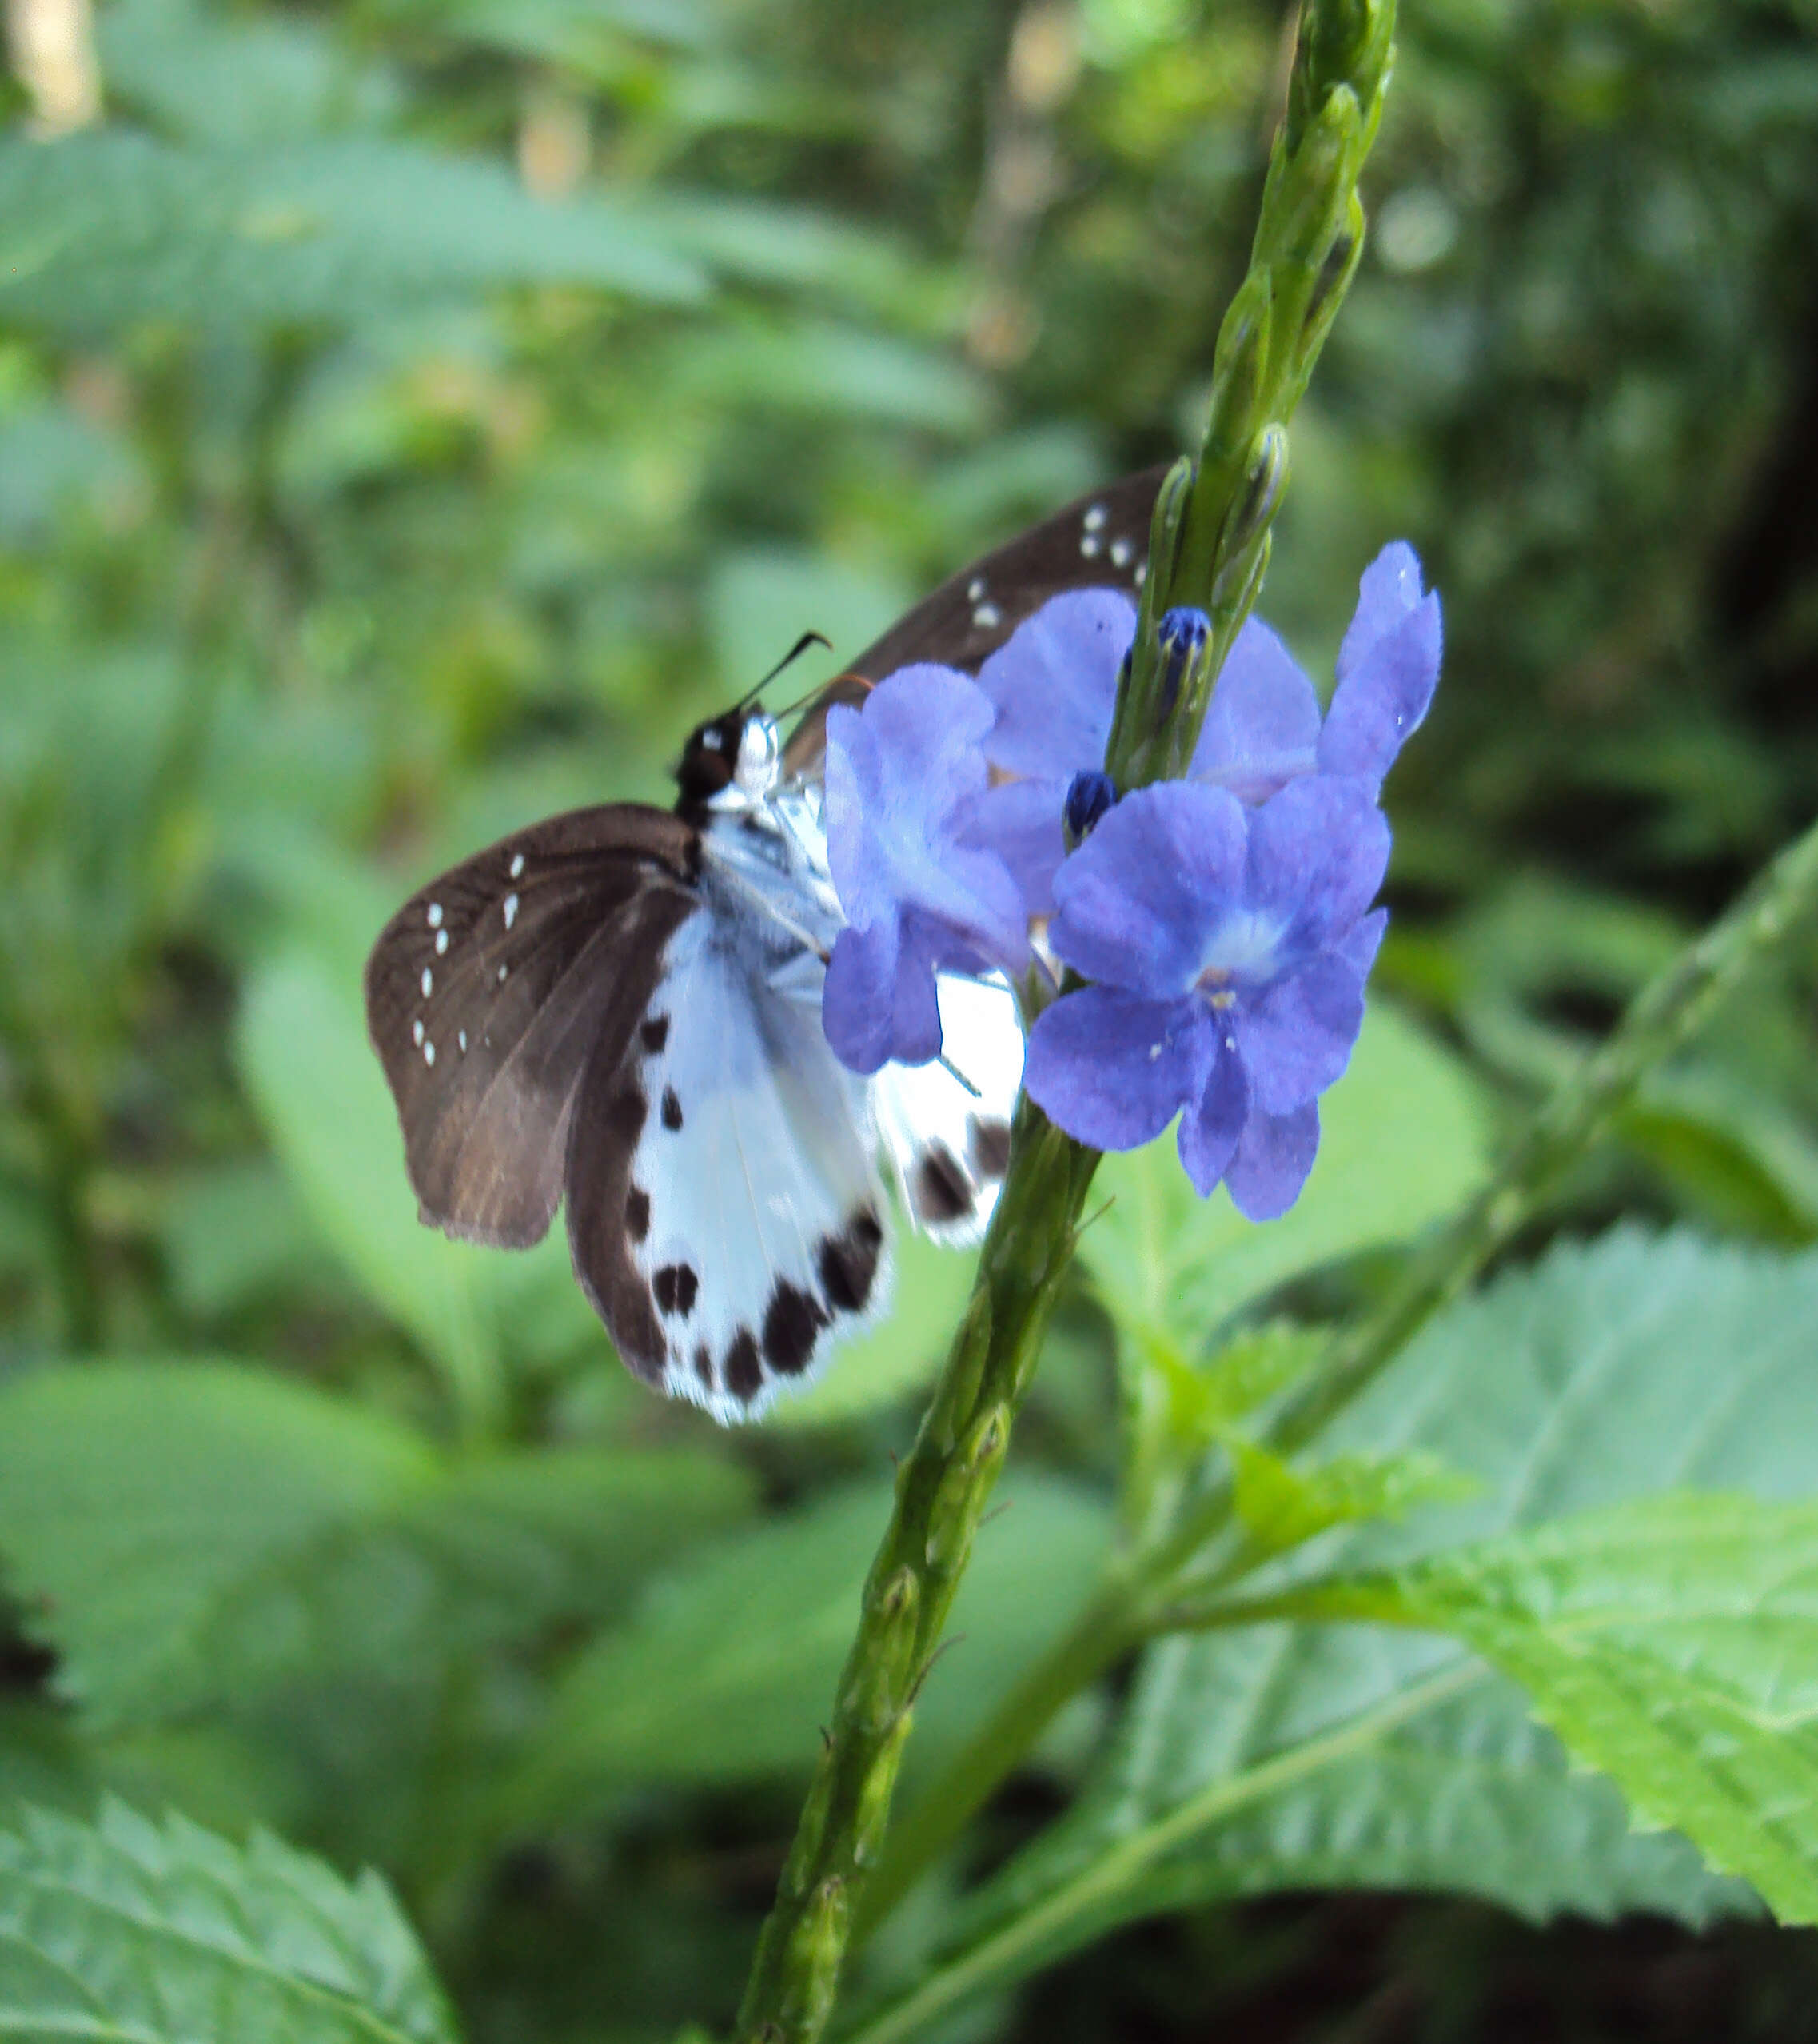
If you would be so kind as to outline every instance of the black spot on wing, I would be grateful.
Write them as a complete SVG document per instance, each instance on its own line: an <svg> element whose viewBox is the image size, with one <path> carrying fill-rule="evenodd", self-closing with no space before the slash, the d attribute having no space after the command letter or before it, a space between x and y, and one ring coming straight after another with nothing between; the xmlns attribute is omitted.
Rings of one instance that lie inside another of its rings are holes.
<svg viewBox="0 0 1818 2044"><path fill-rule="evenodd" d="M919 1157L911 1176L911 1199L918 1218L930 1224L949 1224L964 1220L975 1210L975 1192L965 1169L943 1143L935 1142Z"/></svg>
<svg viewBox="0 0 1818 2044"><path fill-rule="evenodd" d="M698 1276L692 1267L685 1264L663 1265L655 1272L652 1288L659 1309L665 1316L677 1316L685 1319L691 1312L698 1291Z"/></svg>
<svg viewBox="0 0 1818 2044"><path fill-rule="evenodd" d="M816 1270L825 1299L835 1311L854 1314L863 1311L870 1297L881 1256L883 1229L876 1214L864 1208L854 1215L840 1233L823 1236L816 1249Z"/></svg>
<svg viewBox="0 0 1818 2044"><path fill-rule="evenodd" d="M712 1353L706 1343L698 1343L694 1352L693 1366L696 1377L703 1387L711 1390L713 1385L713 1370Z"/></svg>
<svg viewBox="0 0 1818 2044"><path fill-rule="evenodd" d="M773 1370L784 1375L800 1375L811 1359L818 1336L828 1321L827 1313L809 1293L780 1279L774 1287L766 1310L763 1337L763 1357Z"/></svg>
<svg viewBox="0 0 1818 2044"><path fill-rule="evenodd" d="M983 1118L975 1115L968 1117L968 1145L971 1160L979 1176L987 1180L1002 1180L1007 1168L1011 1132L1009 1122L995 1117Z"/></svg>
<svg viewBox="0 0 1818 2044"><path fill-rule="evenodd" d="M628 1080L617 1089L607 1103L603 1117L605 1133L612 1142L623 1146L627 1154L635 1148L648 1114L648 1104L641 1091Z"/></svg>
<svg viewBox="0 0 1818 2044"><path fill-rule="evenodd" d="M763 1371L756 1339L749 1329L741 1329L730 1346L726 1356L724 1371L726 1388L731 1395L748 1403L756 1398L763 1383Z"/></svg>
<svg viewBox="0 0 1818 2044"><path fill-rule="evenodd" d="M669 1028L669 1017L666 1015L656 1015L648 1017L640 1027L640 1037L644 1050L652 1055L660 1053L666 1045Z"/></svg>
<svg viewBox="0 0 1818 2044"><path fill-rule="evenodd" d="M664 1127L672 1132L682 1129L684 1119L679 1099L672 1088L665 1088L661 1101L660 1115Z"/></svg>
<svg viewBox="0 0 1818 2044"><path fill-rule="evenodd" d="M648 1194L640 1188L632 1186L628 1192L625 1204L625 1226L628 1236L632 1243L640 1243L648 1236L651 1216L651 1204Z"/></svg>

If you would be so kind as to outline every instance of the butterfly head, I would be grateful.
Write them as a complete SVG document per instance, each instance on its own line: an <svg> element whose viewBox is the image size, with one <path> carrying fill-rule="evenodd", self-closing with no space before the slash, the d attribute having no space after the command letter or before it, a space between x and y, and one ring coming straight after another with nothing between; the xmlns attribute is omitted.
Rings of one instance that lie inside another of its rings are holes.
<svg viewBox="0 0 1818 2044"><path fill-rule="evenodd" d="M684 810L711 805L737 807L763 801L775 789L780 771L781 748L776 721L763 712L740 706L701 725L690 735L675 773L681 792L678 807Z"/></svg>

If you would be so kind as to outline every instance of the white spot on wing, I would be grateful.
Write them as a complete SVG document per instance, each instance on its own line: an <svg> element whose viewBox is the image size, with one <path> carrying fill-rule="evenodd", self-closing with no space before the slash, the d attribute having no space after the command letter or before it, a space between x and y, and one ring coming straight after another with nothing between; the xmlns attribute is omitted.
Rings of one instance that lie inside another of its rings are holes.
<svg viewBox="0 0 1818 2044"><path fill-rule="evenodd" d="M975 628L983 630L994 629L1002 621L1002 614L998 606L990 602L979 603L973 612L973 624Z"/></svg>
<svg viewBox="0 0 1818 2044"><path fill-rule="evenodd" d="M1140 589L1146 581L1146 562L1138 563L1135 569L1133 578L1136 586Z"/></svg>
<svg viewBox="0 0 1818 2044"><path fill-rule="evenodd" d="M435 1062L436 1051L433 1041L425 1040L422 1047L425 1066L433 1067Z"/></svg>
<svg viewBox="0 0 1818 2044"><path fill-rule="evenodd" d="M496 977L499 982L502 983L507 979L508 968L506 964L502 964L498 967Z"/></svg>
<svg viewBox="0 0 1818 2044"><path fill-rule="evenodd" d="M1114 566L1122 569L1129 565L1134 556L1134 546L1130 540L1120 537L1112 541L1110 549L1110 557Z"/></svg>
<svg viewBox="0 0 1818 2044"><path fill-rule="evenodd" d="M1107 514L1103 505L1094 504L1084 513L1083 523L1086 533L1094 533L1101 530L1106 522Z"/></svg>
<svg viewBox="0 0 1818 2044"><path fill-rule="evenodd" d="M509 876L514 881L520 876L524 870L525 863L524 856L520 852L513 856L509 869Z"/></svg>
<svg viewBox="0 0 1818 2044"><path fill-rule="evenodd" d="M1102 549L1102 542L1095 533L1089 531L1081 540L1080 550L1082 556L1087 558L1095 558Z"/></svg>
<svg viewBox="0 0 1818 2044"><path fill-rule="evenodd" d="M437 930L434 949L438 956L445 954L449 944L449 932L445 928Z"/></svg>
<svg viewBox="0 0 1818 2044"><path fill-rule="evenodd" d="M504 905L504 921L505 928L508 932L512 928L519 908L519 896L515 892L506 896Z"/></svg>
<svg viewBox="0 0 1818 2044"><path fill-rule="evenodd" d="M423 969L421 978L421 988L423 997L428 999L433 992L433 980L432 969L426 965Z"/></svg>
<svg viewBox="0 0 1818 2044"><path fill-rule="evenodd" d="M431 903L427 908L427 921L431 928L438 928L443 922L444 912L440 903Z"/></svg>
<svg viewBox="0 0 1818 2044"><path fill-rule="evenodd" d="M983 577L974 577L968 584L967 593L967 601L975 605L980 602L986 594L987 583Z"/></svg>
<svg viewBox="0 0 1818 2044"><path fill-rule="evenodd" d="M421 1048L425 1040L425 1032L424 1023L420 1016L413 1021L413 1041L417 1047Z"/></svg>
<svg viewBox="0 0 1818 2044"><path fill-rule="evenodd" d="M464 1056L468 1048L468 1039L467 1033L464 1028L457 1032L457 1040L460 1051Z"/></svg>

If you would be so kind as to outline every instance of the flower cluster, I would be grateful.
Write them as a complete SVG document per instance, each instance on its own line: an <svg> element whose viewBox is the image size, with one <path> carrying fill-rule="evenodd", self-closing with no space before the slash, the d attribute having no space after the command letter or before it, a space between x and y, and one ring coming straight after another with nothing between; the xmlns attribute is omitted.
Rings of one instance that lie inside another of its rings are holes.
<svg viewBox="0 0 1818 2044"><path fill-rule="evenodd" d="M935 971L1027 968L1031 919L1047 919L1047 950L1089 982L1044 1008L1031 1033L1024 1082L1031 1096L1062 1129L1094 1147L1124 1150L1151 1140L1176 1118L1182 1165L1202 1196L1222 1181L1251 1219L1273 1218L1294 1204L1318 1143L1318 1096L1342 1072L1362 1024L1363 989L1386 919L1371 907L1386 868L1390 836L1377 800L1384 775L1431 703L1441 657L1441 614L1410 548L1397 543L1369 567L1342 649L1328 710L1274 633L1254 619L1242 629L1218 680L1186 777L1115 799L1103 770L1120 670L1134 633L1135 608L1116 591L1087 590L1054 597L986 662L977 681L933 665L905 669L828 721L827 811L831 869L847 919L829 964L823 1014L829 1041L854 1069L927 1060L940 1049ZM1200 613L1177 610L1161 621L1164 662L1197 654L1208 627Z"/></svg>

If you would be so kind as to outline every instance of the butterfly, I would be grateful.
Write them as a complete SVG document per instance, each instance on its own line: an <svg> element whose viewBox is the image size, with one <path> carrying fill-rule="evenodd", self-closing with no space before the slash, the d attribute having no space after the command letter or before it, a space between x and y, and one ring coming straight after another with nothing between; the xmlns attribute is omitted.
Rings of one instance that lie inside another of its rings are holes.
<svg viewBox="0 0 1818 2044"><path fill-rule="evenodd" d="M1014 996L1001 976L941 975L942 1060L861 1078L835 1060L820 1028L825 960L843 920L829 873L821 804L827 712L905 665L931 661L971 673L1051 596L1084 586L1141 587L1158 468L1081 499L940 585L830 683L785 743L773 718L744 703L696 728L682 752L673 809L624 803L579 809L516 832L420 888L385 924L365 972L367 1024L401 1116L407 1170L424 1221L458 1239L523 1248L542 1239L563 1200L576 1276L633 1373L727 1423L757 1415L780 1387L807 1382L837 1341L871 1323L886 1308L891 1283L885 1161L912 1222L935 1240L961 1245L983 1232L1005 1168L1023 1047Z"/></svg>

